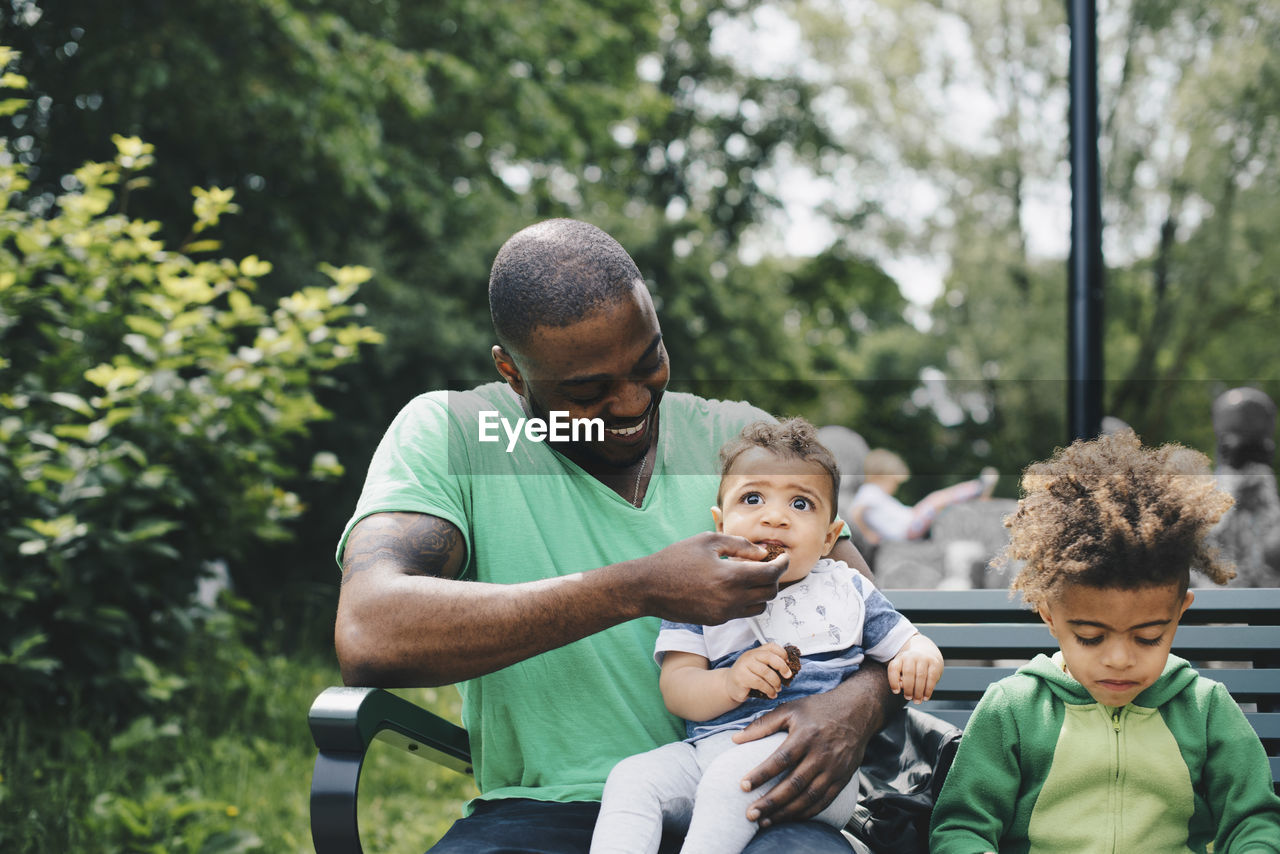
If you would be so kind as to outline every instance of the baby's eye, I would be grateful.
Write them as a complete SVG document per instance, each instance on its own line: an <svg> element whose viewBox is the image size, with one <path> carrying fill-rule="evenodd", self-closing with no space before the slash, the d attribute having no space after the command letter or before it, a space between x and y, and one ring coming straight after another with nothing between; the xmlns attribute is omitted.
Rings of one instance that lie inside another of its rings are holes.
<svg viewBox="0 0 1280 854"><path fill-rule="evenodd" d="M741 503L752 505L763 504L763 497L757 492L750 492L742 496Z"/></svg>
<svg viewBox="0 0 1280 854"><path fill-rule="evenodd" d="M791 500L791 505L795 510L806 511L812 508L812 503L809 499L802 497L796 497Z"/></svg>
<svg viewBox="0 0 1280 854"><path fill-rule="evenodd" d="M1076 635L1076 638L1079 643L1084 646L1095 646L1101 643L1102 639L1102 635L1087 637Z"/></svg>

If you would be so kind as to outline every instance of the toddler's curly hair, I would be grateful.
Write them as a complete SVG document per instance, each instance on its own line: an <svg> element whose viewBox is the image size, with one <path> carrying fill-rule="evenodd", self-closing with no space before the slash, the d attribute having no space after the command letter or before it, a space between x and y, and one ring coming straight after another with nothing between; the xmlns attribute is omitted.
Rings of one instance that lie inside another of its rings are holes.
<svg viewBox="0 0 1280 854"><path fill-rule="evenodd" d="M1030 465L1024 473L1018 510L1004 520L1012 538L998 561L1021 560L1027 563L1011 584L1011 591L1021 591L1026 604L1035 609L1066 585L1079 584L1097 588L1132 589L1178 583L1185 592L1193 566L1222 585L1236 574L1204 541L1208 532L1235 501L1217 486L1206 455L1177 444L1146 448L1132 431L1123 431L1058 449L1049 460Z"/></svg>
<svg viewBox="0 0 1280 854"><path fill-rule="evenodd" d="M817 430L810 422L800 416L778 422L758 421L746 425L739 436L726 442L720 451L721 481L717 496L717 505L722 505L725 485L724 479L740 456L752 448L762 448L781 458L793 458L815 463L825 470L831 481L829 499L831 519L836 517L841 476L838 464L833 453L818 439Z"/></svg>

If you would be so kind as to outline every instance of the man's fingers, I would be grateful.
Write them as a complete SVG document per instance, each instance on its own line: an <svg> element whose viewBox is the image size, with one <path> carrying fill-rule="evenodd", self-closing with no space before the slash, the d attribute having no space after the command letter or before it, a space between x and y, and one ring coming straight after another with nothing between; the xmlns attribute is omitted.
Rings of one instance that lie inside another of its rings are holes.
<svg viewBox="0 0 1280 854"><path fill-rule="evenodd" d="M763 827L780 822L806 820L815 816L834 800L839 791L830 775L818 771L818 763L806 761L800 763L768 792L748 808L748 819L754 821L759 820Z"/></svg>

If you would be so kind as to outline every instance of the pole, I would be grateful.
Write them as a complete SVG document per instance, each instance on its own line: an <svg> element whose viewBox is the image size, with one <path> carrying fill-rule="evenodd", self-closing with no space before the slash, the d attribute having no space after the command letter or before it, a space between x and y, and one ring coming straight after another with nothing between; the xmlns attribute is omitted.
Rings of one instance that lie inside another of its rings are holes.
<svg viewBox="0 0 1280 854"><path fill-rule="evenodd" d="M1098 146L1096 0L1068 0L1070 33L1070 146L1072 201L1072 229L1069 268L1068 347L1068 418L1071 439L1096 437L1100 432L1102 415L1103 358L1102 333L1103 285L1101 186Z"/></svg>

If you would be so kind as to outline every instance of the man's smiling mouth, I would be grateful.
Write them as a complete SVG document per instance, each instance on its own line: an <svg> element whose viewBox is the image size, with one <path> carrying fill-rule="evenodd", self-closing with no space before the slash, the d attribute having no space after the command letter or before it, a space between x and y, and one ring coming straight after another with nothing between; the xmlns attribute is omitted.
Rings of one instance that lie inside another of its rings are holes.
<svg viewBox="0 0 1280 854"><path fill-rule="evenodd" d="M645 427L647 422L644 420L632 427L624 428L606 428L606 432L616 436L625 437L634 435L642 431Z"/></svg>

